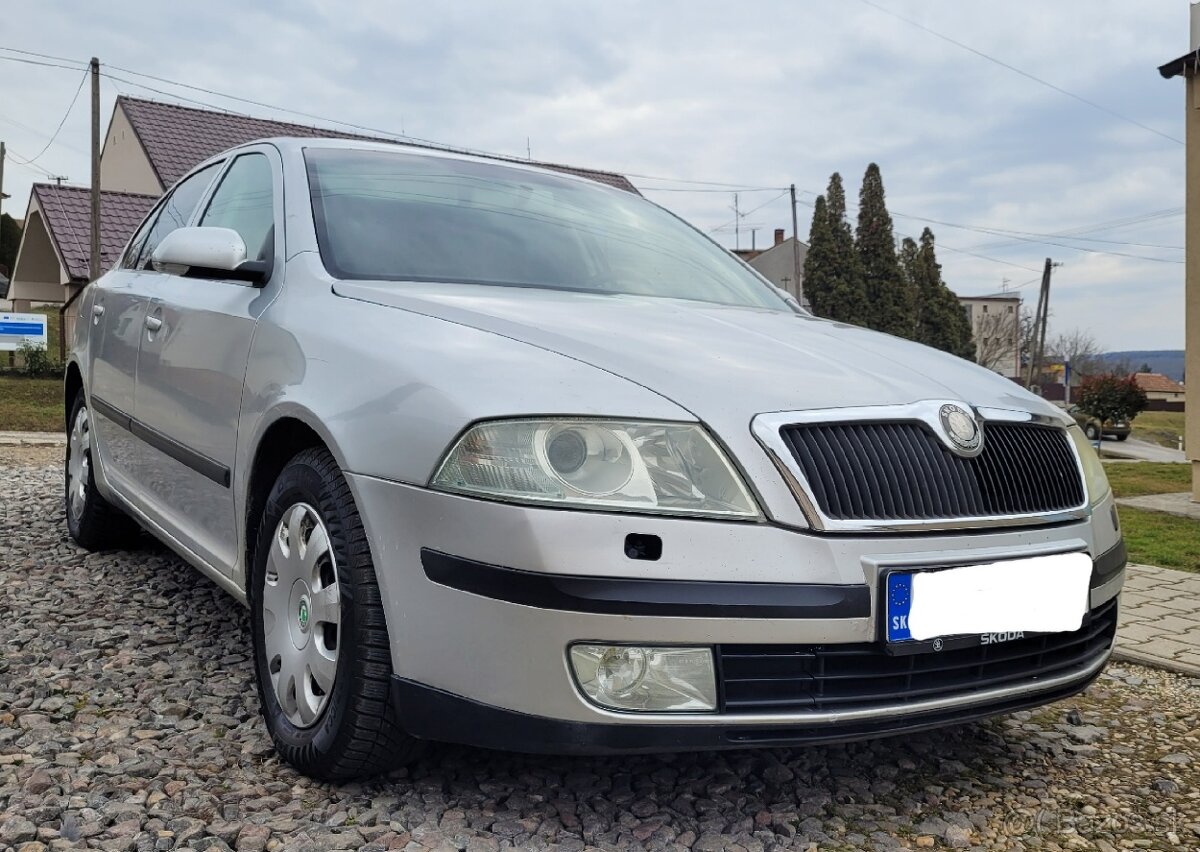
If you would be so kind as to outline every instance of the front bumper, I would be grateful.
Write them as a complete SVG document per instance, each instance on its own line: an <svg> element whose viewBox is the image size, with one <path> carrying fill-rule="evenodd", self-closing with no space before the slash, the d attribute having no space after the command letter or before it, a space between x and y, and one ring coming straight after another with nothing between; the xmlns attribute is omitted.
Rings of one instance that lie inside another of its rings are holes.
<svg viewBox="0 0 1200 852"><path fill-rule="evenodd" d="M728 646L788 645L837 649L875 644L880 627L876 592L884 569L959 564L1086 549L1097 557L1090 602L1093 610L1117 596L1123 579L1124 554L1106 503L1087 521L1053 527L952 535L822 536L764 524L717 522L538 508L474 500L350 473L349 480L368 533L383 594L403 723L416 736L527 750L564 751L652 751L843 740L932 727L1055 700L1083 689L1102 669L1112 643L1093 649L1090 657L1049 677L1005 682L1002 689L977 688L924 703L902 693L867 708L826 711L760 708L740 713L624 713L598 708L579 694L568 665L568 647L575 642ZM622 545L630 533L660 536L663 556L655 561L629 560Z"/></svg>
<svg viewBox="0 0 1200 852"><path fill-rule="evenodd" d="M978 704L929 711L924 713L896 712L870 719L851 719L819 725L791 723L756 726L730 716L711 716L705 725L645 724L632 714L620 723L569 721L528 714L497 707L394 676L393 690L404 729L418 738L507 751L552 754L576 754L651 753L828 744L918 732L1030 708L1066 698L1083 691L1102 672L1107 653L1088 672L1048 688L989 698Z"/></svg>

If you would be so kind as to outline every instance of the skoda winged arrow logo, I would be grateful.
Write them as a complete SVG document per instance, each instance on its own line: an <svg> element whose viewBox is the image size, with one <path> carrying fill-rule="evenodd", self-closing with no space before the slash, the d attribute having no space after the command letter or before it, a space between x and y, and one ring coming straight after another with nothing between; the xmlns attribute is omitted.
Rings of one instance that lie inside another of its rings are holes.
<svg viewBox="0 0 1200 852"><path fill-rule="evenodd" d="M974 418L969 411L957 405L951 404L941 405L939 412L940 420L944 433L948 437L953 449L964 455L973 454L980 449L982 440L982 433Z"/></svg>
<svg viewBox="0 0 1200 852"><path fill-rule="evenodd" d="M309 603L307 597L302 597L299 603L298 622L301 630L306 630L309 622L310 613L309 612Z"/></svg>

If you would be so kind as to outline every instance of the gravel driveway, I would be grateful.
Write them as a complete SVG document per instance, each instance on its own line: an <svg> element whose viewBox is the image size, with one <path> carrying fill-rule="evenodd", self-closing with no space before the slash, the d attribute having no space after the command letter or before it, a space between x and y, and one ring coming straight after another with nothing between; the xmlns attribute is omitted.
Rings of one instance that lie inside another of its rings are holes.
<svg viewBox="0 0 1200 852"><path fill-rule="evenodd" d="M945 847L1000 849L1197 849L1200 838L1200 681L1133 667L1112 668L1086 695L1044 709L899 740L794 750L604 759L546 758L437 746L418 764L375 783L334 787L314 783L279 764L258 718L245 613L238 605L164 549L148 541L138 551L88 556L67 541L60 505L59 450L0 451L0 849L34 850L82 845L116 850L217 849L655 849L738 850Z"/></svg>

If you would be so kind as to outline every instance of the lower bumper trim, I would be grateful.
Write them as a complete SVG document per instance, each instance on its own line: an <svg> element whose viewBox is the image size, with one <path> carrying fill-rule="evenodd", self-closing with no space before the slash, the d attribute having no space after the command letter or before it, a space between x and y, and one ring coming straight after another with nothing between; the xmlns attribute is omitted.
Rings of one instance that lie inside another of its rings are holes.
<svg viewBox="0 0 1200 852"><path fill-rule="evenodd" d="M769 746L782 747L855 741L933 729L1047 704L1081 692L1101 674L1101 665L1074 680L1048 689L1009 696L989 703L948 708L926 713L832 723L828 725L756 725L716 718L713 725L614 724L577 722L546 718L495 707L396 676L391 684L404 729L418 738L506 751L555 754L659 753L694 750L718 750Z"/></svg>

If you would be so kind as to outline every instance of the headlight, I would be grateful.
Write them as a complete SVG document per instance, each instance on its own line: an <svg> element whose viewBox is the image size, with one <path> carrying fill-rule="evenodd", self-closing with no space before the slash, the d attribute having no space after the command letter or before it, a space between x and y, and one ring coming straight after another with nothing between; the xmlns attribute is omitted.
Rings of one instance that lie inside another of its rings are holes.
<svg viewBox="0 0 1200 852"><path fill-rule="evenodd" d="M586 508L725 517L757 518L758 509L736 470L702 427L692 424L573 419L523 419L481 423L468 430L450 450L431 481L431 486L441 490L514 501L564 505Z"/></svg>
<svg viewBox="0 0 1200 852"><path fill-rule="evenodd" d="M580 688L592 702L610 709L651 712L690 711L710 711L716 709L716 688L712 654L710 648L576 644L570 648L570 661Z"/></svg>
<svg viewBox="0 0 1200 852"><path fill-rule="evenodd" d="M1069 427L1068 431L1074 443L1082 464L1089 503L1093 507L1106 498L1111 489L1103 466L1094 448L1080 427L1076 424Z"/></svg>

